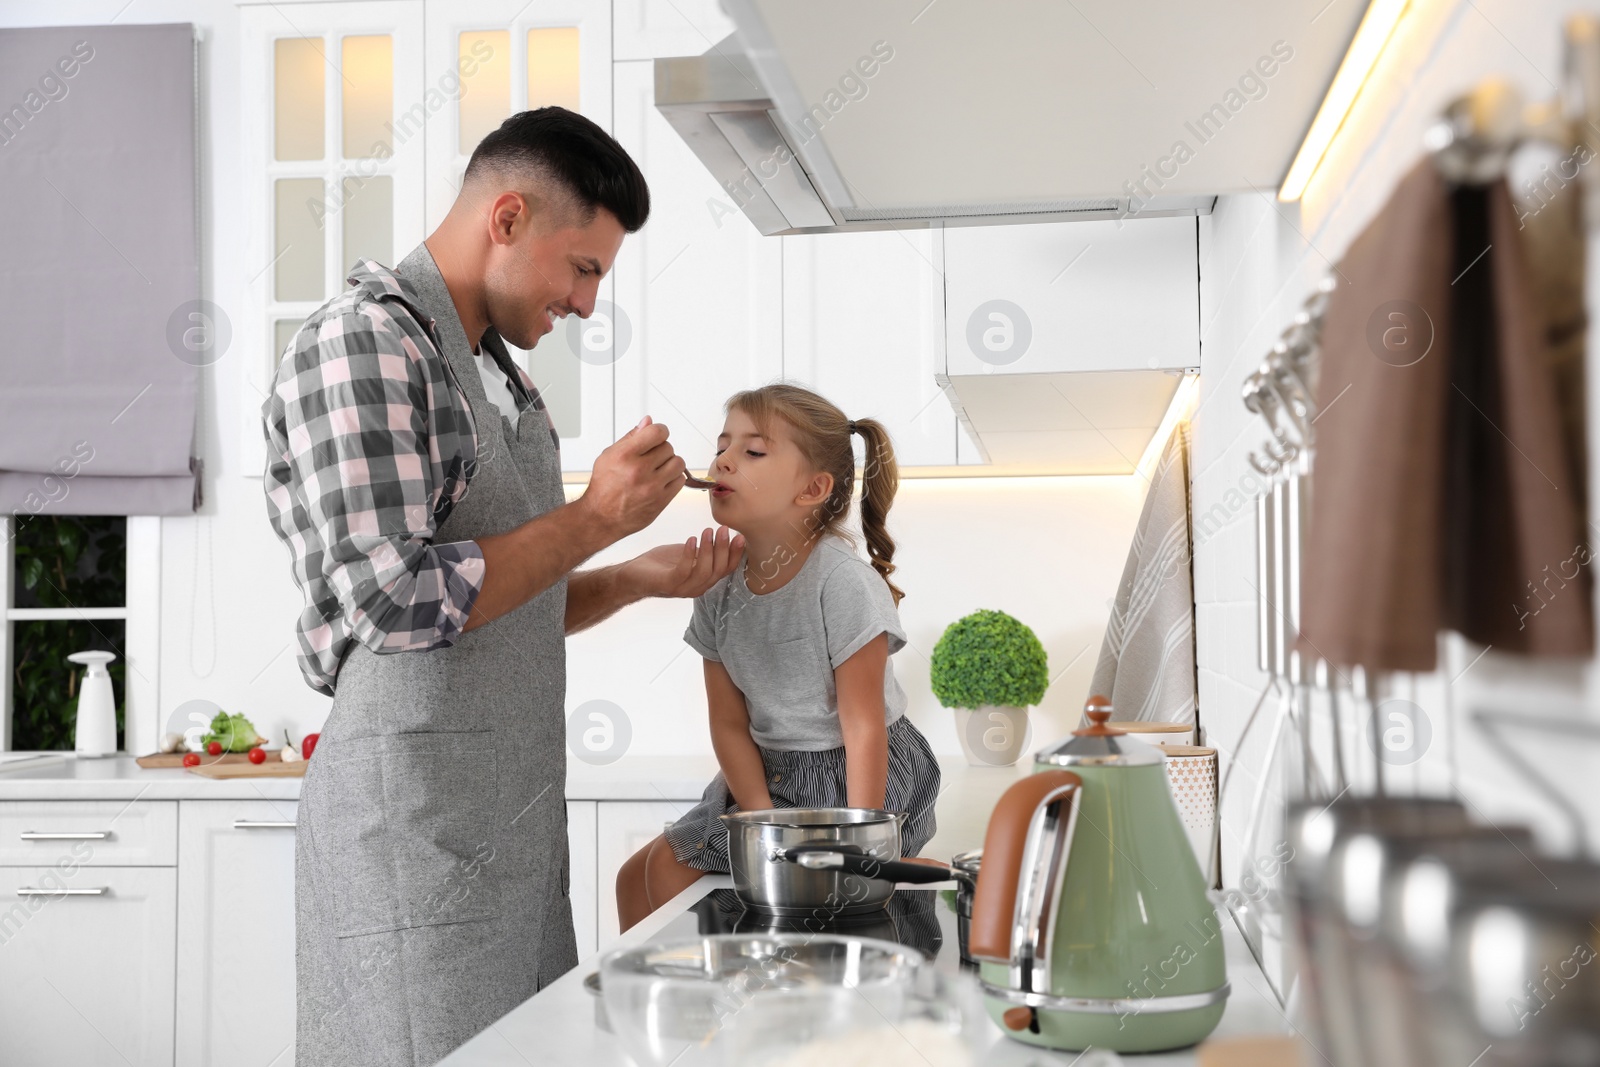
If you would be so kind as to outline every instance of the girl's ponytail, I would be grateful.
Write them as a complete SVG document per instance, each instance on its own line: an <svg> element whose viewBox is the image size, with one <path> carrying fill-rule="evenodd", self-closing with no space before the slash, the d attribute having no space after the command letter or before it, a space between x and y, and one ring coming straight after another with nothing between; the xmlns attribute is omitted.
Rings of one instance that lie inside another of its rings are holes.
<svg viewBox="0 0 1600 1067"><path fill-rule="evenodd" d="M865 447L860 504L861 525L871 563L888 585L896 606L905 595L893 582L890 577L896 568L892 561L896 544L887 531L886 520L898 488L898 469L889 434L880 422L870 418L850 422L850 430L863 436Z"/></svg>

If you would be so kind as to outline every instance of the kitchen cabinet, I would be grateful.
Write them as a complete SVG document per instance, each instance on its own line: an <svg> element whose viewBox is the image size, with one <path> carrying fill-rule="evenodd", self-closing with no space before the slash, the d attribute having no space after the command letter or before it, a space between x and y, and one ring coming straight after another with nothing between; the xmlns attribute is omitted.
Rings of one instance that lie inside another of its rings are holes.
<svg viewBox="0 0 1600 1067"><path fill-rule="evenodd" d="M956 464L956 415L934 378L945 369L943 271L944 229L782 236L783 256L783 375L827 396L851 418L874 417L887 425L901 466ZM857 439L858 459L864 453Z"/></svg>
<svg viewBox="0 0 1600 1067"><path fill-rule="evenodd" d="M602 801L598 803L597 838L598 925L600 946L610 945L620 934L616 904L615 889L617 875L623 863L639 849L663 832L664 828L692 807L692 803Z"/></svg>
<svg viewBox="0 0 1600 1067"><path fill-rule="evenodd" d="M479 141L515 112L556 104L577 111L609 131L611 127L611 6L608 0L543 0L533 5L521 0L426 0L427 34L426 79L431 99L424 101L428 126L426 230L430 231L442 222L455 200L467 162Z"/></svg>
<svg viewBox="0 0 1600 1067"><path fill-rule="evenodd" d="M169 1067L173 1063L174 949L177 902L176 870L172 867L91 866L81 858L89 851L81 848L72 866L0 866L0 1058L10 1067Z"/></svg>
<svg viewBox="0 0 1600 1067"><path fill-rule="evenodd" d="M288 1067L294 1063L295 1002L294 865L296 802L267 800L237 801L181 801L179 805L176 1067Z"/></svg>
<svg viewBox="0 0 1600 1067"><path fill-rule="evenodd" d="M1134 370L1199 367L1199 309L1196 218L1171 218L947 228L944 232L945 309L944 326L949 374Z"/></svg>
<svg viewBox="0 0 1600 1067"><path fill-rule="evenodd" d="M295 1061L294 858L298 804L294 799L58 800L0 800L0 1062L9 1067L156 1065L163 1067L286 1067ZM567 801L570 895L580 959L589 957L616 938L615 879L621 864L693 802Z"/></svg>
<svg viewBox="0 0 1600 1067"><path fill-rule="evenodd" d="M424 238L424 123L429 119L429 91L423 63L423 0L347 0L296 6L292 20L278 5L246 3L240 6L241 172L248 176L243 254L228 265L249 279L241 320L231 324L235 345L247 363L240 377L242 472L259 477L266 457L259 413L282 355L307 316L344 289L349 266L362 257L390 266ZM225 329L224 324L200 323L204 329Z"/></svg>
<svg viewBox="0 0 1600 1067"><path fill-rule="evenodd" d="M18 801L0 802L0 866L48 866L65 860L96 866L172 866L176 861L177 814L174 803L155 801Z"/></svg>
<svg viewBox="0 0 1600 1067"><path fill-rule="evenodd" d="M614 270L616 302L631 327L632 340L616 361L616 425L626 430L647 414L670 427L672 443L693 469L703 471L711 461L723 420L723 404L733 393L779 378L782 373L782 245L759 235L655 108L653 66L649 61L615 63L616 136L641 167L651 188L652 208L649 224L625 241Z"/></svg>
<svg viewBox="0 0 1600 1067"><path fill-rule="evenodd" d="M244 264L252 277L244 322L234 327L249 344L242 398L243 473L259 476L265 459L258 414L277 364L305 317L343 288L348 267L361 256L392 267L440 223L456 198L468 159L481 138L514 112L555 103L611 128L611 6L603 0L450 0L351 0L298 7L292 24L275 4L241 5L244 171L262 176L251 191ZM600 450L614 440L611 355L606 315L580 326L574 318L532 352L511 348L512 355L538 383L557 426L565 470L587 470ZM610 305L609 282L601 297Z"/></svg>
<svg viewBox="0 0 1600 1067"><path fill-rule="evenodd" d="M613 4L613 47L615 60L635 60L703 54L734 31L734 24L721 9L719 0L672 0L671 4L657 0L616 0Z"/></svg>
<svg viewBox="0 0 1600 1067"><path fill-rule="evenodd" d="M426 55L427 186L426 233L438 226L455 201L467 163L478 142L515 112L556 104L581 113L609 131L612 124L611 47L611 7L608 0L442 0L427 0L428 39ZM624 331L610 311L616 300L609 280L602 282L596 313L588 320L565 319L531 351L507 345L512 357L528 372L541 391L560 438L563 471L585 471L616 436L613 415L613 365L622 346L613 342Z"/></svg>
<svg viewBox="0 0 1600 1067"><path fill-rule="evenodd" d="M569 891L579 959L587 958L596 951L598 944L598 911L600 899L597 880L597 801L566 801L569 851Z"/></svg>

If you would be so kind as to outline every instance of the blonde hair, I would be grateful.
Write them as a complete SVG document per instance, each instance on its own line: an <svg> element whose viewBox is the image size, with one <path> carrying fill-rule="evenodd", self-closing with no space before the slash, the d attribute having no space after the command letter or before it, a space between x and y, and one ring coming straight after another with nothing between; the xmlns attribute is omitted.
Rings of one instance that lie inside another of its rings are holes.
<svg viewBox="0 0 1600 1067"><path fill-rule="evenodd" d="M848 512L856 479L852 434L862 435L866 448L860 505L861 523L870 562L887 584L897 605L905 594L891 581L895 545L886 528L886 517L898 488L898 470L889 434L877 419L850 420L838 407L816 393L792 384L778 383L734 394L726 403L726 410L743 412L766 435L773 418L781 419L791 430L797 446L812 469L832 475L833 491L819 509L816 537L831 532L849 536L838 529Z"/></svg>

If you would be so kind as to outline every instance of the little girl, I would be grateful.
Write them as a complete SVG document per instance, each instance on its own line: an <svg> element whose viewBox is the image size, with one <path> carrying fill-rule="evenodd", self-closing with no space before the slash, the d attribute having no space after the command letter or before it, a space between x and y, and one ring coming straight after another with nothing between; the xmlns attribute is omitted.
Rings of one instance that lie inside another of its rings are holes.
<svg viewBox="0 0 1600 1067"><path fill-rule="evenodd" d="M926 737L905 717L906 699L888 658L907 643L896 609L902 594L890 581L895 546L884 525L897 487L897 469L887 431L875 419L852 421L826 399L795 385L775 384L732 396L710 476L718 482L710 494L713 519L745 535L742 566L697 599L685 641L702 655L713 746L721 769L697 805L623 865L617 880L620 925L625 931L707 872L729 872L728 833L719 816L736 810L846 806L903 812L902 851L913 857L934 834L940 771ZM855 468L852 442L859 433L866 446L860 513L870 565L858 557L841 528L850 508Z"/></svg>

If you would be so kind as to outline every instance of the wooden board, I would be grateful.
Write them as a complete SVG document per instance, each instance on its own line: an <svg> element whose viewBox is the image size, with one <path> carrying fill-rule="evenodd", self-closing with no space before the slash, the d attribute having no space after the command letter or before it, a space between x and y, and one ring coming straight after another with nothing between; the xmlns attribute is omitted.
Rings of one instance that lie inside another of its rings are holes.
<svg viewBox="0 0 1600 1067"><path fill-rule="evenodd" d="M1201 1044L1196 1051L1196 1067L1298 1067L1316 1057L1303 1058L1306 1048L1292 1035L1262 1035L1211 1039Z"/></svg>
<svg viewBox="0 0 1600 1067"><path fill-rule="evenodd" d="M186 753L160 753L147 755L136 758L136 764L142 768L153 769L166 769L181 768L183 759ZM216 756L200 753L202 765L221 763L230 764L248 762L248 753L226 753ZM268 750L267 759L269 763L281 760L281 750Z"/></svg>
<svg viewBox="0 0 1600 1067"><path fill-rule="evenodd" d="M258 778L282 778L301 777L306 773L307 761L288 762L270 760L261 764L241 763L225 763L187 768L190 773L213 779Z"/></svg>
<svg viewBox="0 0 1600 1067"><path fill-rule="evenodd" d="M1167 734L1172 733L1192 733L1194 729L1193 723L1175 723L1152 721L1108 721L1105 725L1110 728L1119 729L1126 732Z"/></svg>

